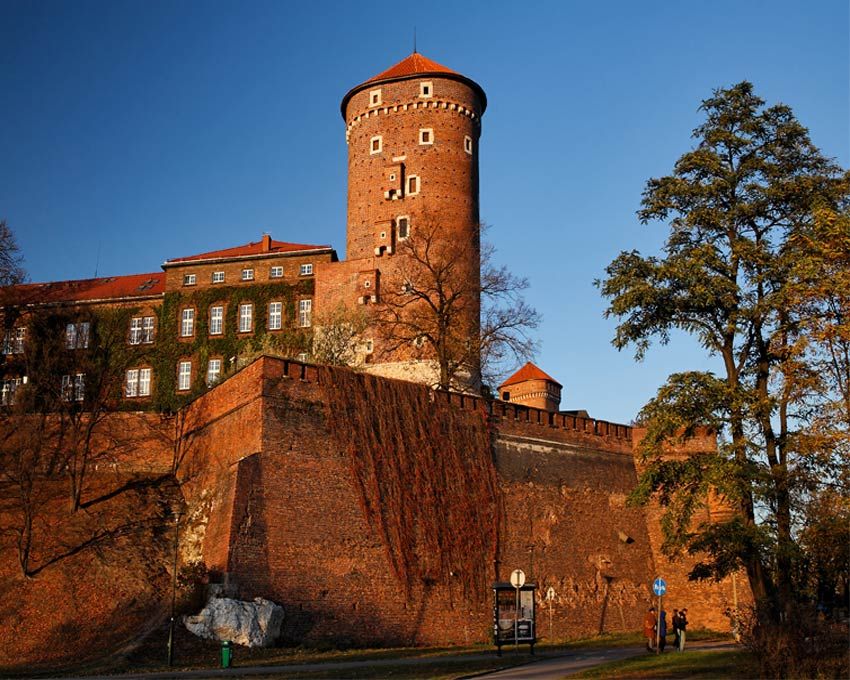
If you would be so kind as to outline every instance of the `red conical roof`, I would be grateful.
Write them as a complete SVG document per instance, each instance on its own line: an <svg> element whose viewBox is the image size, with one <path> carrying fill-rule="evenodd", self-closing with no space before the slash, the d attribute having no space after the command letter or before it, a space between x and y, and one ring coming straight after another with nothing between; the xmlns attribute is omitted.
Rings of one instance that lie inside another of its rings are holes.
<svg viewBox="0 0 850 680"><path fill-rule="evenodd" d="M345 119L345 110L348 102L354 94L366 87L385 82L396 80L401 80L431 75L445 77L460 81L473 88L478 94L481 101L481 114L486 108L486 96L480 85L465 76L418 53L414 52L406 58L366 81L351 89L343 98L341 105L342 114Z"/></svg>
<svg viewBox="0 0 850 680"><path fill-rule="evenodd" d="M502 384L500 388L530 380L543 380L551 382L562 388L562 385L531 362L528 362Z"/></svg>
<svg viewBox="0 0 850 680"><path fill-rule="evenodd" d="M456 72L418 53L415 52L388 69L368 80L364 84L370 83L380 80L400 78L423 74L443 73L457 75L461 75Z"/></svg>

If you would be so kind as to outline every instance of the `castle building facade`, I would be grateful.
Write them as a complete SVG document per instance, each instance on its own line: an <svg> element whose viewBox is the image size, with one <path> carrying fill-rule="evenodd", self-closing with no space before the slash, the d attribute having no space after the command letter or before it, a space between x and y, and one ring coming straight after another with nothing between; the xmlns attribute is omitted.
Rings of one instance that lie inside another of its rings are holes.
<svg viewBox="0 0 850 680"><path fill-rule="evenodd" d="M99 407L84 494L94 519L108 521L116 507L134 519L150 507L149 532L126 538L141 556L129 565L125 549L115 561L106 550L93 569L85 548L67 551L60 521L33 523L43 572L38 583L15 577L14 549L0 550L0 574L24 614L8 622L16 664L80 662L80 638L121 648L167 618L177 563L163 508L179 542L179 564L202 585L216 583L241 599L267 598L286 606L283 641L343 644L468 644L491 639L494 627L509 630L516 618L493 621L491 584L522 567L541 595L551 589L549 637L638 630L652 595L649 584L660 574L670 583L668 605L687 605L697 623L720 630L726 622L722 612L744 595L734 580L696 585L687 578L695 556L672 562L664 552L659 509L628 504L640 471L640 429L560 410L561 384L530 363L500 385L498 400L450 390L434 390L436 363L417 321L427 300L415 296L434 251L466 295L454 312L455 343L479 334L479 268L478 145L486 98L480 85L416 53L348 92L341 102L349 153L347 243L343 261L331 246L287 243L265 235L257 242L165 261L159 272L0 288L2 410L10 430L30 419L9 408L25 407L39 390L54 394L58 413L92 414ZM355 330L356 362L372 374L305 362L332 318ZM701 431L670 456L713 450L717 445L712 431ZM466 387L477 382L474 351L464 367ZM58 519L59 496L47 496L45 519ZM719 508L705 507L697 520L714 522ZM56 644L67 630L76 631L71 648ZM0 506L0 522L14 522L14 512ZM388 326L374 312L396 310ZM43 421L61 426L54 410ZM50 548L59 545L61 560L52 560Z"/></svg>
<svg viewBox="0 0 850 680"><path fill-rule="evenodd" d="M309 360L313 335L339 310L333 323L349 323L352 318L362 319L352 336L351 361L377 374L435 384L437 367L424 330L405 320L415 317L417 304L404 296L422 270L413 242L427 240L430 251L451 252L453 282L462 281L465 292L451 323L458 338L477 338L480 312L477 290L480 266L479 233L478 145L486 99L483 89L472 80L417 53L347 92L341 106L349 154L346 259L340 262L332 246L280 242L265 234L258 242L164 261L161 272L83 280L27 284L0 289L4 362L0 395L5 406L13 403L18 389L27 383L26 346L35 336L30 326L35 316L60 313L66 350L89 350L100 311L115 308L125 310L126 344L135 350L132 365L124 366L124 398L140 406L169 410L202 392L261 352ZM405 330L387 335L374 321L381 306L399 310L392 328ZM477 355L473 350L464 362L465 387L478 385ZM75 373L61 376L82 400L87 393L85 374Z"/></svg>

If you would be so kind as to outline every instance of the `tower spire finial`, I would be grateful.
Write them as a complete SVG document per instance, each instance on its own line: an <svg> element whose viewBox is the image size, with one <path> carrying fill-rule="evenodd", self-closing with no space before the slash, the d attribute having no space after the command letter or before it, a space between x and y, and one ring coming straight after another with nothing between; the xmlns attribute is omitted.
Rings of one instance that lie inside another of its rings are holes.
<svg viewBox="0 0 850 680"><path fill-rule="evenodd" d="M417 52L417 41L416 30L416 26L414 26L413 35L413 53L416 54Z"/></svg>

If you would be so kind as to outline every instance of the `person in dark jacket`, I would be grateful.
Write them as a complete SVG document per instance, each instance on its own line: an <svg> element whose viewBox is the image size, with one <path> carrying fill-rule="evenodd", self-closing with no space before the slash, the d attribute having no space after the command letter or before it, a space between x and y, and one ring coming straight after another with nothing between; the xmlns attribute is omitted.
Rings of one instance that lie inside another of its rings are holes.
<svg viewBox="0 0 850 680"><path fill-rule="evenodd" d="M679 648L680 635L679 620L679 610L674 608L671 623L673 629L674 635L674 647L677 651Z"/></svg>
<svg viewBox="0 0 850 680"><path fill-rule="evenodd" d="M663 654L666 644L667 628L666 611L662 609L660 613L659 628L658 632L659 634L659 652Z"/></svg>
<svg viewBox="0 0 850 680"><path fill-rule="evenodd" d="M683 653L684 649L686 640L687 614L687 609L683 608L680 613L679 618L679 651Z"/></svg>

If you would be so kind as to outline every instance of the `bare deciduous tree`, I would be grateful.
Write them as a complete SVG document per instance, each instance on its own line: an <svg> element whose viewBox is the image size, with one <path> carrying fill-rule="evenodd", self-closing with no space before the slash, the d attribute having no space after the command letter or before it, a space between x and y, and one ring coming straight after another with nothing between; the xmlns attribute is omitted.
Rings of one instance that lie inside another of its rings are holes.
<svg viewBox="0 0 850 680"><path fill-rule="evenodd" d="M493 248L487 244L481 249L478 240L452 239L436 220L426 219L419 222L409 237L398 243L396 267L388 268L388 277L381 285L381 303L375 312L376 324L382 332L385 354L407 354L434 360L438 370L436 386L442 389L462 387L464 382L476 383L479 374L490 380L509 369L508 360L526 361L535 351L536 344L529 333L539 325L540 315L521 298L528 281L492 264Z"/></svg>
<svg viewBox="0 0 850 680"><path fill-rule="evenodd" d="M22 266L23 259L13 233L5 220L0 220L0 286L12 285L23 282L27 276Z"/></svg>

